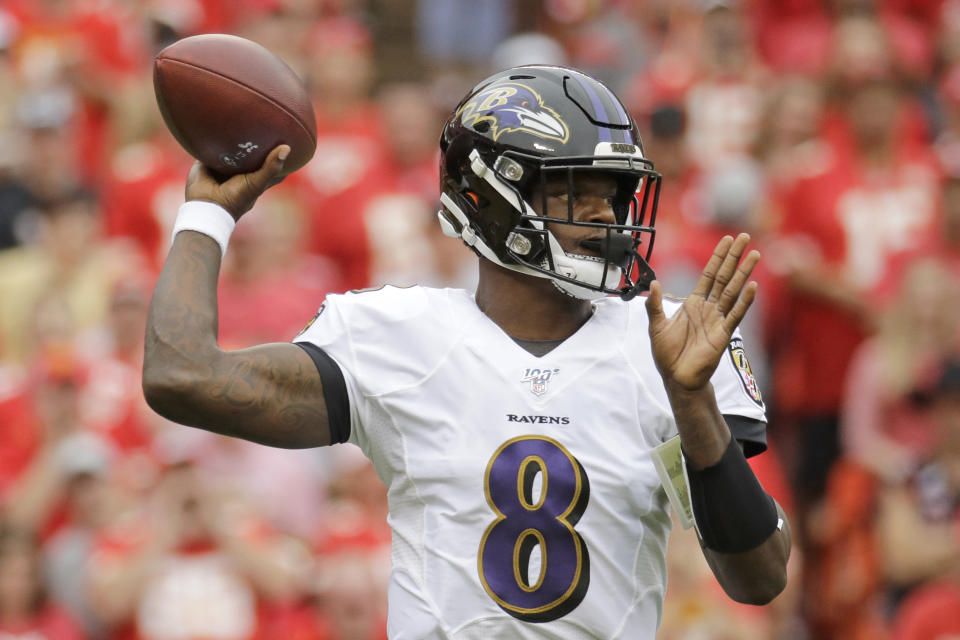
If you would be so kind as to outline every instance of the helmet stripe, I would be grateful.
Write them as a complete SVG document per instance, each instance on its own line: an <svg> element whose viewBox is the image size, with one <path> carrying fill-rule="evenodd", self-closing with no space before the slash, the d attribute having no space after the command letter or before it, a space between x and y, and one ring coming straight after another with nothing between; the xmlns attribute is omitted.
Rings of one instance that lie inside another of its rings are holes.
<svg viewBox="0 0 960 640"><path fill-rule="evenodd" d="M590 98L595 111L595 119L599 121L622 125L629 128L632 123L631 119L614 93L607 87L577 73L571 74L585 91ZM599 136L599 141L612 142L612 128L598 126ZM625 128L617 131L618 135L624 143L636 144L630 129ZM595 82L602 91L598 92L594 87ZM609 111L613 111L613 116L610 115Z"/></svg>
<svg viewBox="0 0 960 640"><path fill-rule="evenodd" d="M608 89L607 92L612 103L613 103L621 124L626 125L630 125L630 118L624 109L622 104L618 98Z"/></svg>
<svg viewBox="0 0 960 640"><path fill-rule="evenodd" d="M575 73L571 74L577 81L587 94L591 100L596 116L596 120L607 123L608 119L607 113L599 97L591 85L583 81L580 75ZM612 140L609 128L598 126L598 137L601 142L611 142Z"/></svg>
<svg viewBox="0 0 960 640"><path fill-rule="evenodd" d="M626 112L620 100L608 88L607 92L611 101L613 104L622 124L627 125L631 125L631 118ZM638 142L633 139L632 133L630 129L626 129L622 131L623 138L623 142L628 143L635 144Z"/></svg>

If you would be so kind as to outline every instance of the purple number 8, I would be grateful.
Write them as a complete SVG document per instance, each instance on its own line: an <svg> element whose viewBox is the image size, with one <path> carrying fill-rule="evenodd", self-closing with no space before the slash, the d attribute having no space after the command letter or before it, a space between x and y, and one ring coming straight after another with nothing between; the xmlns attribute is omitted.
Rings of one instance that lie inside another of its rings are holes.
<svg viewBox="0 0 960 640"><path fill-rule="evenodd" d="M527 622L545 622L561 618L579 605L586 593L589 583L589 556L586 544L574 528L586 508L589 498L589 482L582 465L558 441L542 436L520 436L504 443L491 458L485 473L484 486L487 501L497 517L484 534L478 552L478 570L480 579L488 595L510 615ZM535 581L527 578L530 555L539 544L541 555L540 573ZM539 472L541 479L541 492L535 501L534 480Z"/></svg>

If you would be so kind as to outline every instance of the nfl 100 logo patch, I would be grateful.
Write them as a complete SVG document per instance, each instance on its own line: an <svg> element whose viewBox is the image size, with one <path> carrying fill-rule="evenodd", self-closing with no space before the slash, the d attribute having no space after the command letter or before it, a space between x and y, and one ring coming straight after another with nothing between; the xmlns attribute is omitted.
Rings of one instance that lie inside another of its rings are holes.
<svg viewBox="0 0 960 640"><path fill-rule="evenodd" d="M531 392L535 395L540 396L546 393L548 384L552 377L560 373L558 368L549 369L533 368L526 368L523 373L520 380L522 384L529 383Z"/></svg>

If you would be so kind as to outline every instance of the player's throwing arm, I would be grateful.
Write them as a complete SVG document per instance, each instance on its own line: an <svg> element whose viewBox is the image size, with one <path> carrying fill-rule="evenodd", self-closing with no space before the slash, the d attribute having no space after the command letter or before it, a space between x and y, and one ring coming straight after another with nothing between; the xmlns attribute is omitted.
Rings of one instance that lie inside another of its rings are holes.
<svg viewBox="0 0 960 640"><path fill-rule="evenodd" d="M250 209L256 198L281 175L286 145L273 150L258 172L233 177L221 184L198 161L190 173L186 190L187 203L182 208L176 224L185 230L176 233L169 255L155 288L147 323L143 384L146 400L155 411L176 422L279 447L298 448L329 444L328 422L321 380L314 362L301 348L289 343L266 344L237 351L222 351L217 344L217 310L216 287L222 254L220 237L224 246L235 219ZM193 224L201 230L189 230Z"/></svg>
<svg viewBox="0 0 960 640"><path fill-rule="evenodd" d="M316 128L311 100L295 73L274 54L254 42L230 35L208 34L182 39L158 53L154 65L154 82L158 105L170 130L186 151L198 159L188 176L185 202L176 218L172 248L155 289L147 324L143 384L146 399L155 411L176 422L279 447L311 447L329 443L328 422L322 384L315 364L303 350L291 344L269 344L232 352L218 349L216 284L222 257L235 224L265 190L310 160L316 145Z"/></svg>

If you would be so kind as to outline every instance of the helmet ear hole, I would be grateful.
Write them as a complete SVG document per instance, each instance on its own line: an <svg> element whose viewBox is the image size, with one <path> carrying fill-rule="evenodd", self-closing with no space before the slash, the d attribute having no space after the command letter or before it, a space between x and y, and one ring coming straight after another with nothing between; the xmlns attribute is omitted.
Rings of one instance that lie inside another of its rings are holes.
<svg viewBox="0 0 960 640"><path fill-rule="evenodd" d="M481 207L481 201L480 197L476 192L466 189L462 189L459 193L455 194L455 201L467 215L472 216L476 215L479 211Z"/></svg>

